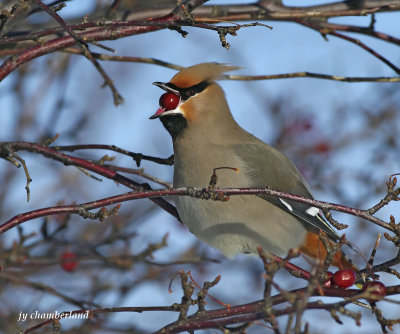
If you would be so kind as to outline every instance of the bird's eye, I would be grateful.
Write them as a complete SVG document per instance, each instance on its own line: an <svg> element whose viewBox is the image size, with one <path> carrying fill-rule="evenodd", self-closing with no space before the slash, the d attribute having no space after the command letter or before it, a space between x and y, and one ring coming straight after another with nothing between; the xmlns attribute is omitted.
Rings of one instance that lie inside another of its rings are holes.
<svg viewBox="0 0 400 334"><path fill-rule="evenodd" d="M169 92L162 94L159 100L159 104L163 109L167 110L171 110L175 109L178 105L180 100L180 97L170 92Z"/></svg>
<svg viewBox="0 0 400 334"><path fill-rule="evenodd" d="M190 88L186 91L186 94L188 97L192 96L196 94L196 90L192 88Z"/></svg>

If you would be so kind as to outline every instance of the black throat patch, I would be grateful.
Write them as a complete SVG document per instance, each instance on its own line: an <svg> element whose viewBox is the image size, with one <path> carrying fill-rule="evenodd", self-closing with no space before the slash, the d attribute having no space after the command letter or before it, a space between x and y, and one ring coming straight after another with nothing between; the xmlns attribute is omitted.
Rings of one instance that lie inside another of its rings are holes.
<svg viewBox="0 0 400 334"><path fill-rule="evenodd" d="M176 140L177 137L182 134L182 133L187 126L187 121L182 114L171 114L163 116L161 113L160 120L164 126L170 134L173 140ZM194 96L200 93L206 89L211 83L206 80L190 87L184 88L180 88L170 82L164 85L172 89L172 91L179 92L179 94L181 101L185 101Z"/></svg>
<svg viewBox="0 0 400 334"><path fill-rule="evenodd" d="M182 114L170 114L172 115L167 115L160 117L160 120L166 129L170 134L174 142L179 135L181 135L184 130L187 126L187 121Z"/></svg>

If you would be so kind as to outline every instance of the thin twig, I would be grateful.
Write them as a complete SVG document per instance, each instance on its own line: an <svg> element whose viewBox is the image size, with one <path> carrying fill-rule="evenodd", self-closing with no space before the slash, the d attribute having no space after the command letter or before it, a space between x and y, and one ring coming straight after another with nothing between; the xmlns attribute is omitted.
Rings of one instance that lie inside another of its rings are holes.
<svg viewBox="0 0 400 334"><path fill-rule="evenodd" d="M30 184L32 181L27 167L24 159L23 159L18 155L14 152L12 152L12 157L19 161L23 167L26 178L26 186L25 186L27 197L27 202L29 202L30 198Z"/></svg>
<svg viewBox="0 0 400 334"><path fill-rule="evenodd" d="M135 169L117 166L108 164L104 164L105 167L111 170L118 172L128 173L137 175L141 176L146 179L152 181L161 185L168 188L172 188L172 183L167 182L149 174L145 173L143 168L141 169Z"/></svg>
<svg viewBox="0 0 400 334"><path fill-rule="evenodd" d="M182 70L184 67L180 65L170 63L159 59L153 58L140 57L122 56L113 55L96 53L97 52L91 52L92 56L99 60L107 61L130 62L150 64L160 66L177 70ZM82 51L75 48L67 48L61 51L76 54L82 54Z"/></svg>
<svg viewBox="0 0 400 334"><path fill-rule="evenodd" d="M343 39L356 45L360 47L384 63L388 66L394 71L398 74L400 74L400 68L395 65L387 59L373 49L368 46L364 43L359 40L343 34L334 31L323 29L319 26L318 21L312 20L303 20L299 19L294 21L298 23L313 29L320 32L323 36L330 35Z"/></svg>
<svg viewBox="0 0 400 334"><path fill-rule="evenodd" d="M280 79L299 78L304 78L304 77L320 79L330 80L344 82L400 82L400 77L351 77L334 75L330 75L318 73L304 71L302 72L297 72L280 74L262 75L226 75L221 78L226 79L242 81L272 80Z"/></svg>
<svg viewBox="0 0 400 334"><path fill-rule="evenodd" d="M151 161L159 164L172 165L174 162L173 155L167 158L161 158L147 155L140 153L136 153L126 150L114 145L94 144L85 144L81 145L56 146L49 147L58 151L66 151L73 152L79 150L95 149L96 150L109 150L120 153L127 156L132 157L138 168L143 160Z"/></svg>
<svg viewBox="0 0 400 334"><path fill-rule="evenodd" d="M290 199L301 203L305 203L322 209L327 209L342 212L359 217L374 223L388 230L392 231L393 227L382 220L371 215L365 210L356 209L342 205L306 198L301 196L265 188L216 188L212 191L218 195L214 198L217 200L221 195L225 196L266 194L286 199ZM147 198L155 200L159 197L166 196L190 196L198 197L198 194L206 193L211 191L208 187L206 188L185 188L169 188L158 190L154 190L136 189L138 192L124 194L111 197L98 201L82 204L87 209L91 209L130 200ZM59 207L59 211L55 212L54 210L44 209L32 211L28 213L19 215L13 218L0 226L0 233L4 232L17 225L28 220L46 215L60 213L74 213L79 210L79 206L69 206L65 207ZM112 172L112 179L115 179L115 172ZM122 176L120 181L125 181ZM123 184L130 185L131 183L125 183Z"/></svg>
<svg viewBox="0 0 400 334"><path fill-rule="evenodd" d="M280 79L301 78L311 78L329 80L344 82L400 82L400 77L353 77L332 75L303 71L299 72L265 75L225 75L220 78L222 79L240 81L249 81L272 80ZM134 62L150 64L161 66L177 70L181 70L185 67L167 62L158 59L152 58L121 56L102 54L92 52L92 55L97 59L105 61ZM82 52L74 48L68 48L63 50L63 52L78 54L82 54Z"/></svg>
<svg viewBox="0 0 400 334"><path fill-rule="evenodd" d="M30 0L42 9L57 21L62 27L76 42L76 43L82 51L85 57L89 59L104 79L106 85L110 87L113 95L114 103L117 106L123 102L123 99L116 88L113 82L104 70L99 63L91 54L88 47L83 38L75 33L69 25L67 25L65 21L52 9L46 5L39 0Z"/></svg>
<svg viewBox="0 0 400 334"><path fill-rule="evenodd" d="M147 184L140 184L120 174L119 174L93 162L62 153L49 147L42 146L35 143L21 142L16 142L12 143L8 142L0 143L0 158L6 158L16 151L25 150L40 154L51 159L62 162L65 166L72 165L76 167L80 167L117 182L126 186L136 191L150 190L152 188ZM168 202L161 198L152 198L151 200L156 203L165 210L178 219L180 218L175 207Z"/></svg>

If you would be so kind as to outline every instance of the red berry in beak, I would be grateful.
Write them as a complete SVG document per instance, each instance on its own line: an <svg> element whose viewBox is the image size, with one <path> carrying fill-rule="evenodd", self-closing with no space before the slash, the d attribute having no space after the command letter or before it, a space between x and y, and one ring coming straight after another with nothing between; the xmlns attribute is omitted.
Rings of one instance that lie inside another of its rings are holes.
<svg viewBox="0 0 400 334"><path fill-rule="evenodd" d="M166 111L175 109L177 107L180 100L180 97L170 92L169 92L162 94L159 100L159 104L162 108L166 110Z"/></svg>
<svg viewBox="0 0 400 334"><path fill-rule="evenodd" d="M332 277L332 282L335 286L346 289L354 284L356 277L356 275L354 271L350 269L344 269L336 272Z"/></svg>

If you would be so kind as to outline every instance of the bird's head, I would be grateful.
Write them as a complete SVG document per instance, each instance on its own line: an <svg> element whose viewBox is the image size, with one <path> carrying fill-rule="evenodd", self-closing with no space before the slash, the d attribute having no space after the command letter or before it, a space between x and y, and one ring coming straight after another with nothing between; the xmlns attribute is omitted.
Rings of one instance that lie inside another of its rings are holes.
<svg viewBox="0 0 400 334"><path fill-rule="evenodd" d="M159 118L171 135L174 140L182 133L184 129L192 127L204 127L211 123L217 123L223 119L232 118L222 88L215 81L225 72L238 69L238 67L228 66L223 64L213 63L203 63L185 68L176 74L168 83L158 82L152 83L166 91L160 98L159 102L160 106L156 112L150 119Z"/></svg>

